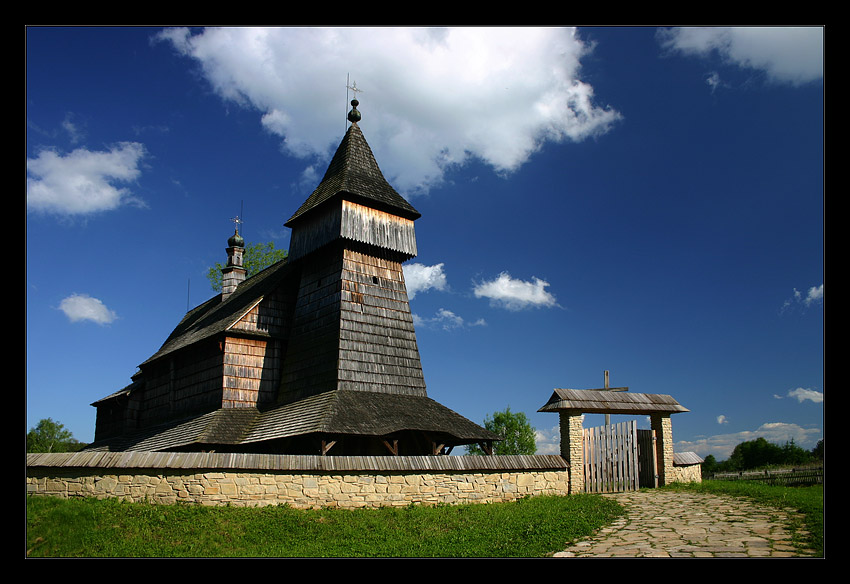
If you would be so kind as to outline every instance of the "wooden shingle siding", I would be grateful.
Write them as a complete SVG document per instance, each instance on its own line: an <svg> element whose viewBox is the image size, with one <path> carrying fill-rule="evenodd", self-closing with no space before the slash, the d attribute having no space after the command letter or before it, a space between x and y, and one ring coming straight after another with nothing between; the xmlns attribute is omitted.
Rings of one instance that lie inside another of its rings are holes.
<svg viewBox="0 0 850 584"><path fill-rule="evenodd" d="M328 203L324 206L321 213L314 213L303 220L293 232L290 243L290 261L298 259L338 239L342 239L373 246L402 254L406 259L417 256L417 250L414 224L412 220L404 218L346 200L339 199Z"/></svg>
<svg viewBox="0 0 850 584"><path fill-rule="evenodd" d="M425 384L400 261L334 245L311 256L302 274L300 290L296 305L291 337L292 345L286 356L281 382L282 394L305 395L336 389L344 389L425 395Z"/></svg>
<svg viewBox="0 0 850 584"><path fill-rule="evenodd" d="M410 257L415 257L417 253L414 225L412 220L354 203L343 199L341 214L341 236L346 239L402 253Z"/></svg>
<svg viewBox="0 0 850 584"><path fill-rule="evenodd" d="M211 407L220 407L221 399L221 379L223 367L223 356L217 342L209 342L180 352L147 366L145 370L145 387L139 398L138 426L143 427L170 417L181 411L196 411Z"/></svg>
<svg viewBox="0 0 850 584"><path fill-rule="evenodd" d="M336 370L339 338L340 284L341 261L339 252L330 247L313 254L302 270L298 295L295 304L292 329L289 338L290 343L285 356L281 376L281 399L289 395L318 393L336 388Z"/></svg>
<svg viewBox="0 0 850 584"><path fill-rule="evenodd" d="M342 212L341 207L338 203L334 205L328 205L322 214L313 214L302 222L297 229L292 232L289 249L289 257L290 261L296 260L326 245L340 237L341 227L341 218Z"/></svg>
<svg viewBox="0 0 850 584"><path fill-rule="evenodd" d="M400 262L373 256L357 251L345 249L342 276L344 290L341 301L339 370L340 388L417 395L426 395L425 384Z"/></svg>
<svg viewBox="0 0 850 584"><path fill-rule="evenodd" d="M263 340L236 338L228 338L225 348L224 361L222 407L255 407L259 404L271 400L279 382L276 373L279 369L280 360L276 342Z"/></svg>
<svg viewBox="0 0 850 584"><path fill-rule="evenodd" d="M244 315L229 330L264 333L274 337L283 337L287 331L291 316L291 306L294 301L286 288L280 288L265 297Z"/></svg>

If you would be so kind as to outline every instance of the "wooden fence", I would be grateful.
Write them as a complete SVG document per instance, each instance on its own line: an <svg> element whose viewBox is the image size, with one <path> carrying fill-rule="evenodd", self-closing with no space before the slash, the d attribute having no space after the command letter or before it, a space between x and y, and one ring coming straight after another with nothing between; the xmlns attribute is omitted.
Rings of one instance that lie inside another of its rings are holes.
<svg viewBox="0 0 850 584"><path fill-rule="evenodd" d="M796 469L782 469L758 471L744 471L733 473L718 473L708 477L713 480L728 481L754 481L763 482L773 485L802 485L823 484L823 467L818 468Z"/></svg>
<svg viewBox="0 0 850 584"><path fill-rule="evenodd" d="M636 420L621 423L585 429L583 435L585 491L593 493L630 491L639 490L640 484L638 458L638 441Z"/></svg>

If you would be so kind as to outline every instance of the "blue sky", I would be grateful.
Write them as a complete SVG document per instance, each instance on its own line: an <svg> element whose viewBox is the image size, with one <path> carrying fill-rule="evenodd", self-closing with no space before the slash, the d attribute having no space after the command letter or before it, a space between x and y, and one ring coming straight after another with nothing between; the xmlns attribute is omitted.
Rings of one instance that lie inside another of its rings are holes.
<svg viewBox="0 0 850 584"><path fill-rule="evenodd" d="M318 183L346 128L345 115L356 83L362 130L388 180L423 214L416 224L419 253L405 268L429 396L480 424L489 413L507 408L526 413L539 433L539 452L557 452L557 415L537 413L556 387L598 389L609 369L611 385L634 392L670 394L691 411L673 416L675 449L724 458L738 442L759 438L811 448L824 434L824 132L823 29L471 28L287 28L279 29L28 28L26 53L26 223L27 429L46 416L61 422L81 441L93 440L95 412L90 403L126 385L139 364L155 352L188 308L214 295L204 275L208 267L225 259L226 242L241 211L245 239L289 246L285 222ZM602 416L587 416L585 426L602 424Z"/></svg>

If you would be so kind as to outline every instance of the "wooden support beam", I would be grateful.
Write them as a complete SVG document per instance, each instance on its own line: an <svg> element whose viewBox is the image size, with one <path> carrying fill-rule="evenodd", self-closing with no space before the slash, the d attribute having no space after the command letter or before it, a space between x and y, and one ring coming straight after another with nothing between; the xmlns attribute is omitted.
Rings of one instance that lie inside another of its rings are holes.
<svg viewBox="0 0 850 584"><path fill-rule="evenodd" d="M393 440L391 445L387 439L382 439L383 443L393 456L398 456L398 440Z"/></svg>
<svg viewBox="0 0 850 584"><path fill-rule="evenodd" d="M493 450L492 441L484 441L486 442L482 442L478 443L479 447L484 451L486 455L493 455Z"/></svg>
<svg viewBox="0 0 850 584"><path fill-rule="evenodd" d="M323 439L321 442L321 456L325 456L330 449L334 446L336 442L335 440L327 441Z"/></svg>

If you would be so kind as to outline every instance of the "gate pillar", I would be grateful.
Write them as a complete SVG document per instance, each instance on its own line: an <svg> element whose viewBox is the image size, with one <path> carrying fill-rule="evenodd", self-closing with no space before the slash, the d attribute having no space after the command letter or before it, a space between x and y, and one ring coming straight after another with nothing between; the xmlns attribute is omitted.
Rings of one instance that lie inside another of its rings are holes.
<svg viewBox="0 0 850 584"><path fill-rule="evenodd" d="M651 421L651 426L656 435L656 448L657 466L659 477L659 487L670 483L674 481L673 468L673 447L672 422L669 413L654 413L650 415Z"/></svg>
<svg viewBox="0 0 850 584"><path fill-rule="evenodd" d="M582 411L559 411L559 417L561 442L560 440L561 456L568 462L569 494L580 493L584 491L583 431Z"/></svg>

